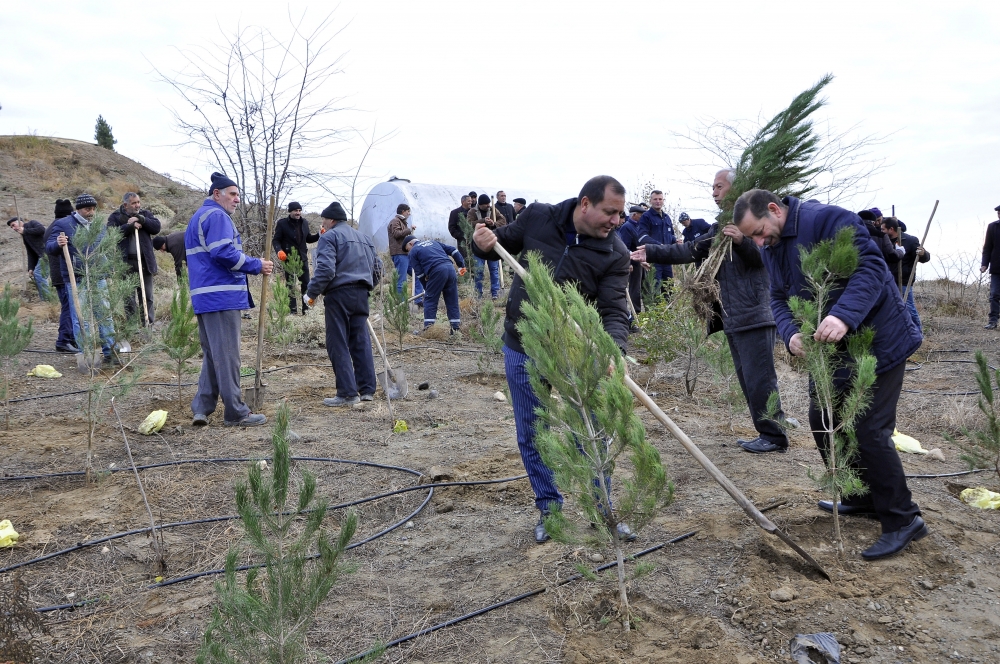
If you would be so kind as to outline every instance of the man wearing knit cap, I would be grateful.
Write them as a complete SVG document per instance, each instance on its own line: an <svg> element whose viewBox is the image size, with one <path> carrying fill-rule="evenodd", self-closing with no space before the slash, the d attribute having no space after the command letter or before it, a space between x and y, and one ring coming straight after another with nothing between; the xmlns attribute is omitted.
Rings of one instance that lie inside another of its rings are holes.
<svg viewBox="0 0 1000 664"><path fill-rule="evenodd" d="M336 385L336 397L323 399L324 406L337 407L353 406L361 401L372 401L376 387L376 380L367 320L369 313L369 293L381 279L382 266L371 240L348 224L346 212L339 202L332 202L321 214L324 231L319 240L316 251L316 271L304 300L311 307L321 293L324 299L327 353L335 373Z"/></svg>
<svg viewBox="0 0 1000 664"><path fill-rule="evenodd" d="M302 262L302 272L299 278L302 294L306 293L310 277L309 268L307 243L315 243L320 237L320 233L310 233L309 222L302 218L302 206L295 201L287 205L288 216L279 220L275 226L272 246L279 260L284 264L290 255L292 248L296 250ZM291 313L297 313L297 303L299 298L295 296L293 287L295 276L286 270L285 276L289 292L289 305ZM302 314L305 315L308 308L304 303Z"/></svg>
<svg viewBox="0 0 1000 664"><path fill-rule="evenodd" d="M45 257L45 253L43 237L46 229L42 224L34 220L25 221L17 216L8 220L7 224L12 230L20 235L27 254L29 275L35 283L40 300L48 299L49 284L43 273L43 261Z"/></svg>
<svg viewBox="0 0 1000 664"><path fill-rule="evenodd" d="M436 321L439 296L443 294L452 331L459 329L461 323L458 296L457 281L452 258L459 267L459 274L465 275L465 262L457 248L432 240L419 241L412 235L403 239L403 249L409 253L409 262L417 279L423 282L425 289L424 306L424 329L431 327Z"/></svg>
<svg viewBox="0 0 1000 664"><path fill-rule="evenodd" d="M96 213L97 203L93 196L85 193L78 196L75 201L76 212L55 221L48 231L49 236L46 242L46 251L51 257L56 257L63 282L70 283L69 269L73 269L77 284L77 292L82 307L86 308L92 297L96 298L97 306L93 307L105 362L113 362L114 330L107 304L107 284L103 279L98 281L91 287L84 278L84 272L81 255L88 256L95 252L104 236L103 229L89 246L72 241L79 229L89 227ZM77 348L84 348L83 333L89 333L89 321L81 318L83 312L76 311L74 301L70 297L72 323ZM68 246L72 263L71 267L66 265L63 255L63 246Z"/></svg>
<svg viewBox="0 0 1000 664"><path fill-rule="evenodd" d="M409 223L411 209L409 205L402 203L397 206L396 214L389 222L387 229L388 243L390 255L397 272L397 279L396 288L398 293L402 293L410 271L408 257L402 245L404 238L416 232L416 226ZM423 294L423 287L419 279L415 279L415 295ZM422 298L417 298L417 305L422 304Z"/></svg>
<svg viewBox="0 0 1000 664"><path fill-rule="evenodd" d="M203 359L197 390L191 405L194 414L192 424L198 426L208 425L208 415L214 412L221 397L224 409L224 426L257 426L267 422L264 414L253 414L244 402L240 390L240 329L241 311L253 307L248 288L246 274L271 274L273 263L243 254L241 237L230 216L240 202L239 187L223 173L212 173L209 196L191 218L185 232L185 243L189 273L190 295L198 322Z"/></svg>
<svg viewBox="0 0 1000 664"><path fill-rule="evenodd" d="M80 353L79 349L76 345L74 334L73 315L70 300L69 286L63 281L59 263L56 258L50 257L49 260L51 285L55 288L60 304L60 312L58 332L55 347L57 351L67 353ZM43 250L46 246L57 221L73 214L73 205L68 199L57 199L54 209L54 221L46 228L43 238Z"/></svg>
<svg viewBox="0 0 1000 664"><path fill-rule="evenodd" d="M491 230L505 226L507 222L505 217L497 211L494 216L494 210L491 206L489 196L483 194L478 197L478 205L471 208L468 214L468 220L474 229L477 224L482 223ZM499 290L499 261L485 261L477 256L473 256L476 263L475 276L475 284L478 295L482 298L483 290L482 280L484 268L489 266L491 296L494 301L498 298Z"/></svg>

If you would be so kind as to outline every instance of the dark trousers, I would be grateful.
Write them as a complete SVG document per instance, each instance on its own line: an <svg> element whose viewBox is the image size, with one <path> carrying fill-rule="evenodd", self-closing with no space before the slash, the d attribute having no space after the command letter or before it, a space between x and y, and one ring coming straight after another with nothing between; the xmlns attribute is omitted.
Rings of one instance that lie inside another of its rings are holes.
<svg viewBox="0 0 1000 664"><path fill-rule="evenodd" d="M327 353L335 373L337 396L348 398L364 394L375 394L376 380L371 343L367 326L369 311L369 290L361 286L345 286L327 292L324 297Z"/></svg>
<svg viewBox="0 0 1000 664"><path fill-rule="evenodd" d="M301 287L297 296L294 292L294 285L295 275L285 271L285 277L287 286L289 293L289 311L292 313L297 313L297 305L302 295L307 292L310 279L309 269L307 265L303 265L302 273L298 277ZM305 314L306 308L303 302L303 314Z"/></svg>
<svg viewBox="0 0 1000 664"><path fill-rule="evenodd" d="M154 321L153 280L153 275L144 270L142 274L142 278L144 282L146 297L146 306L148 310L148 324L152 325ZM125 305L126 316L130 318L142 310L141 297L142 299L142 289L138 286L132 295L126 300Z"/></svg>
<svg viewBox="0 0 1000 664"><path fill-rule="evenodd" d="M767 408L767 402L771 393L778 391L778 386L773 356L776 333L774 325L760 328L726 334L738 379L749 409L755 427L760 437L776 445L788 447L788 439L783 430L772 420L762 417ZM783 417L779 402L778 417Z"/></svg>
<svg viewBox="0 0 1000 664"><path fill-rule="evenodd" d="M997 323L1000 318L1000 274L994 274L990 273L990 293L989 298L990 302L989 319L989 323Z"/></svg>
<svg viewBox="0 0 1000 664"><path fill-rule="evenodd" d="M632 270L629 275L628 288L628 293L634 308L637 313L642 311L642 288L645 271L639 262L631 262Z"/></svg>
<svg viewBox="0 0 1000 664"><path fill-rule="evenodd" d="M64 284L55 285L60 305L60 311L58 333L56 344L57 347L67 347L76 345L73 323L72 312L70 300L71 296L70 287Z"/></svg>
<svg viewBox="0 0 1000 664"><path fill-rule="evenodd" d="M240 336L241 310L214 311L197 315L200 341L203 353L203 362L198 382L198 388L191 405L193 413L207 415L214 412L220 397L223 403L225 422L238 422L251 413L250 408L244 403L240 389Z"/></svg>
<svg viewBox="0 0 1000 664"><path fill-rule="evenodd" d="M437 313L439 296L443 294L450 324L453 329L458 329L461 324L456 273L450 264L441 264L427 271L425 278L425 293L423 306L424 312L424 328L435 324Z"/></svg>
<svg viewBox="0 0 1000 664"><path fill-rule="evenodd" d="M844 500L847 505L872 505L877 514L884 533L895 532L910 524L915 516L921 514L918 506L914 503L906 482L904 469L891 437L896 425L896 409L905 373L905 361L889 371L877 376L872 391L872 400L867 410L856 424L858 451L852 465L857 469L862 480L869 487L869 493ZM811 429L817 431L824 428L822 415L815 401L813 384L810 379L810 402L809 417ZM829 442L826 434L814 433L817 446L825 459Z"/></svg>

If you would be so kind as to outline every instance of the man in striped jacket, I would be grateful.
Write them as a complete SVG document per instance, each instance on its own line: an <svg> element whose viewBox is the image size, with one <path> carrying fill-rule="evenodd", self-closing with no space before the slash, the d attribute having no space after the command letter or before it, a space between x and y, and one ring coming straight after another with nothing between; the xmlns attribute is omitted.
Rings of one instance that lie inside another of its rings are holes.
<svg viewBox="0 0 1000 664"><path fill-rule="evenodd" d="M185 232L185 244L192 304L198 320L200 341L203 352L203 365L200 373L197 392L192 402L193 425L208 425L208 416L214 411L221 395L224 408L224 424L228 426L254 426L266 423L264 414L253 414L243 401L240 389L240 327L241 311L253 307L247 285L247 274L271 274L273 263L243 254L241 237L230 216L240 202L239 186L224 174L212 173L209 196L191 218Z"/></svg>

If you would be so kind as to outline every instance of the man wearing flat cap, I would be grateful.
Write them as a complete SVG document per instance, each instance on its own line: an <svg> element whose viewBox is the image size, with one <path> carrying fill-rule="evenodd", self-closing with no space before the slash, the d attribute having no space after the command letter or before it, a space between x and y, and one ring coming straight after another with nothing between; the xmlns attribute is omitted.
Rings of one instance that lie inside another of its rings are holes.
<svg viewBox="0 0 1000 664"><path fill-rule="evenodd" d="M468 211L468 222L474 227L481 222L488 228L494 230L507 224L506 218L491 206L490 196L483 194L478 197L477 204ZM499 277L499 261L486 261L474 255L476 267L474 278L477 293L481 298L483 294L483 270L488 267L490 278L490 286L491 296L494 301L498 298L500 286Z"/></svg>
<svg viewBox="0 0 1000 664"><path fill-rule="evenodd" d="M993 330L997 329L1000 316L1000 205L994 208L997 213L998 220L992 222L987 227L980 271L984 274L989 268L990 276L990 302L989 317L985 329Z"/></svg>
<svg viewBox="0 0 1000 664"><path fill-rule="evenodd" d="M617 232L619 237L630 252L635 251L639 245L640 232L638 228L638 223L645 211L639 205L633 205L629 210L629 217L618 227ZM646 270L641 261L631 261L628 288L628 294L632 302L633 307L636 312L642 312L642 302L641 298L642 286ZM633 326L637 326L637 321L633 321Z"/></svg>
<svg viewBox="0 0 1000 664"><path fill-rule="evenodd" d="M326 338L326 349L335 373L337 396L323 399L323 405L333 407L345 407L373 399L376 386L376 378L368 329L369 293L382 278L382 264L370 239L347 224L347 213L339 202L334 202L321 212L323 232L317 245L315 274L309 285L305 300L311 307L320 294L324 295Z"/></svg>
<svg viewBox="0 0 1000 664"><path fill-rule="evenodd" d="M519 197L514 199L513 200L514 220L516 220L519 214L526 208L527 204L526 199Z"/></svg>
<svg viewBox="0 0 1000 664"><path fill-rule="evenodd" d="M241 200L238 185L223 173L212 173L209 196L191 218L185 232L185 241L191 300L198 322L203 361L196 393L192 402L193 426L208 425L208 416L215 410L220 396L224 407L224 426L262 426L267 420L263 414L254 414L244 402L240 390L240 331L241 311L253 307L248 288L246 274L272 274L273 263L243 254L241 236L230 217Z"/></svg>
<svg viewBox="0 0 1000 664"><path fill-rule="evenodd" d="M308 250L307 243L315 243L320 238L320 233L310 233L309 222L302 217L302 206L297 202L292 202L287 205L288 216L277 221L272 242L272 246L278 259L284 264L288 259L294 247L302 262L302 272L299 278L302 294L306 293L310 277L308 259ZM298 297L295 296L293 287L295 276L286 270L285 276L289 292L289 304L291 313L297 313L297 305ZM308 308L304 303L302 314L305 315Z"/></svg>

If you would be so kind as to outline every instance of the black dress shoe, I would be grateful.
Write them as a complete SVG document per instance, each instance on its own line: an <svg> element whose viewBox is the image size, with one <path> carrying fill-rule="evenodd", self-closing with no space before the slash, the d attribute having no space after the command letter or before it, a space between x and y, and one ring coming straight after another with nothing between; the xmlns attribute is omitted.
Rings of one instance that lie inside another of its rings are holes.
<svg viewBox="0 0 1000 664"><path fill-rule="evenodd" d="M551 539L545 528L544 523L545 514L541 515L537 524L534 530L535 541L539 544L543 543Z"/></svg>
<svg viewBox="0 0 1000 664"><path fill-rule="evenodd" d="M909 525L895 532L883 533L876 542L862 553L862 557L867 560L875 560L891 556L900 552L912 541L916 541L928 535L929 531L921 517L917 515Z"/></svg>
<svg viewBox="0 0 1000 664"><path fill-rule="evenodd" d="M759 437L749 441L738 440L738 444L746 451L751 453L760 454L772 452L787 453L787 446L781 446Z"/></svg>
<svg viewBox="0 0 1000 664"><path fill-rule="evenodd" d="M869 505L846 505L843 503L838 503L838 514L849 516L867 516L874 517L876 513L873 506ZM833 502L828 500L821 500L816 504L820 509L830 513L833 513Z"/></svg>
<svg viewBox="0 0 1000 664"><path fill-rule="evenodd" d="M69 353L76 354L81 352L79 348L74 345L68 344L70 345L58 345L55 347L58 352L65 353Z"/></svg>

